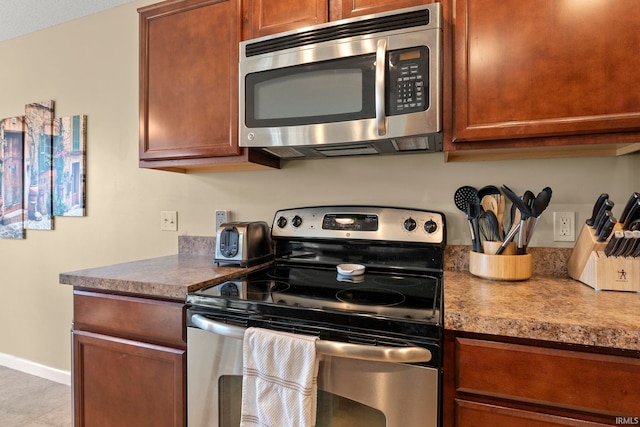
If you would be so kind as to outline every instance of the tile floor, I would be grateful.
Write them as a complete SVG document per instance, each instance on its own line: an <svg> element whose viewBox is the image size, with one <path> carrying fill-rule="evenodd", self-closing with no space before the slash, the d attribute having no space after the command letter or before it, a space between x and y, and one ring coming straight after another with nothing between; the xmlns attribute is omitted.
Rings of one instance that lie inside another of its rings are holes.
<svg viewBox="0 0 640 427"><path fill-rule="evenodd" d="M71 426L71 392L70 387L65 385L4 367L0 366L0 427L16 427Z"/></svg>

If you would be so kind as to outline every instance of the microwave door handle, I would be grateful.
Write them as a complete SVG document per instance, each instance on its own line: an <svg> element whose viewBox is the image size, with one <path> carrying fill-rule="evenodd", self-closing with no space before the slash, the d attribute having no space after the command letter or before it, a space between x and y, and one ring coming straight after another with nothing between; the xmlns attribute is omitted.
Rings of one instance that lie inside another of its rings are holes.
<svg viewBox="0 0 640 427"><path fill-rule="evenodd" d="M395 347L363 345L322 340L317 340L316 345L317 353L328 356L336 356L340 357L379 362L402 363L412 363L429 362L432 358L431 352L427 349L420 347ZM238 339L243 339L246 328L211 320L201 315L196 314L191 317L191 322L198 328L226 337Z"/></svg>
<svg viewBox="0 0 640 427"><path fill-rule="evenodd" d="M379 136L383 136L387 134L387 127L385 109L385 85L386 59L387 39L381 39L377 41L376 59L375 82L375 108L377 132Z"/></svg>

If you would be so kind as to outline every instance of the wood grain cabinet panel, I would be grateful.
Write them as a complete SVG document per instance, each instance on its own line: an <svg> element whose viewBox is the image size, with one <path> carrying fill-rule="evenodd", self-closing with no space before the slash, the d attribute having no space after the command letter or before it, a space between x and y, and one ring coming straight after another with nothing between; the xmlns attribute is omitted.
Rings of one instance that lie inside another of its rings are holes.
<svg viewBox="0 0 640 427"><path fill-rule="evenodd" d="M243 5L245 19L244 26L248 27L248 33L243 29L244 34L243 39L254 38L269 35L327 22L328 18L328 7L327 0L247 0Z"/></svg>
<svg viewBox="0 0 640 427"><path fill-rule="evenodd" d="M458 392L489 396L605 414L636 416L640 415L640 359L565 350L470 339L458 338L456 342L456 388Z"/></svg>
<svg viewBox="0 0 640 427"><path fill-rule="evenodd" d="M597 427L609 425L605 424L592 422L564 416L559 416L505 407L462 400L456 400L456 414L455 425L462 427L536 427Z"/></svg>
<svg viewBox="0 0 640 427"><path fill-rule="evenodd" d="M103 426L170 427L181 427L186 425L185 394L186 386L185 382L186 350L158 346L86 332L78 331L73 333L74 375L74 426L81 427Z"/></svg>
<svg viewBox="0 0 640 427"><path fill-rule="evenodd" d="M435 0L329 0L331 11L331 21L335 20L377 13L410 7L433 3Z"/></svg>
<svg viewBox="0 0 640 427"><path fill-rule="evenodd" d="M73 360L73 381L74 425L78 427L101 426L168 426L181 427L186 425L186 344L185 305L181 302L96 292L74 289Z"/></svg>
<svg viewBox="0 0 640 427"><path fill-rule="evenodd" d="M139 151L140 167L153 168L184 172L188 170L236 170L280 167L279 159L261 152L239 147L238 138L238 62L242 20L238 0L179 0L162 2L139 9L140 28L139 101Z"/></svg>
<svg viewBox="0 0 640 427"><path fill-rule="evenodd" d="M443 427L557 427L561 426L592 427L607 425L618 425L627 421L635 422L640 415L640 353L627 351L595 348L504 337L497 337L450 331L445 331L443 391Z"/></svg>
<svg viewBox="0 0 640 427"><path fill-rule="evenodd" d="M529 138L532 146L537 142L532 138L577 135L611 134L640 130L640 55L633 55L634 47L640 45L640 1L594 2L541 0L453 0L452 25L453 142L466 142Z"/></svg>
<svg viewBox="0 0 640 427"><path fill-rule="evenodd" d="M130 339L142 339L148 342L164 345L171 345L175 347L186 347L186 341L184 323L184 303L149 299L136 297L80 291L76 290L74 294L74 329L94 331Z"/></svg>

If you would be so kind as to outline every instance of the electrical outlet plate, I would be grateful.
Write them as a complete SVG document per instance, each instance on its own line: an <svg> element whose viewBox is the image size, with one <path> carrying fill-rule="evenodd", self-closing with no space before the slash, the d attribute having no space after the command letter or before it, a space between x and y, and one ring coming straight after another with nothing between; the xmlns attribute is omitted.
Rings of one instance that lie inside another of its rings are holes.
<svg viewBox="0 0 640 427"><path fill-rule="evenodd" d="M215 231L217 232L221 224L228 222L229 212L226 210L216 210L215 221Z"/></svg>
<svg viewBox="0 0 640 427"><path fill-rule="evenodd" d="M160 229L163 231L177 231L178 227L177 218L177 211L161 211L160 220Z"/></svg>
<svg viewBox="0 0 640 427"><path fill-rule="evenodd" d="M553 212L554 236L554 241L575 241L575 212Z"/></svg>

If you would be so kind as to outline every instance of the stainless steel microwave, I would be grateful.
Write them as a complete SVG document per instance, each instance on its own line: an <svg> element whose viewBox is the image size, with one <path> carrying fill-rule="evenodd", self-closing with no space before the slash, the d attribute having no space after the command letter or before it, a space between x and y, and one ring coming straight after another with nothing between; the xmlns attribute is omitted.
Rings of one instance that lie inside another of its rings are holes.
<svg viewBox="0 0 640 427"><path fill-rule="evenodd" d="M242 42L240 46L239 117L239 139L241 147L259 147L281 158L317 158L369 154L374 155L442 151L442 14L440 2L427 5L332 22Z"/></svg>

